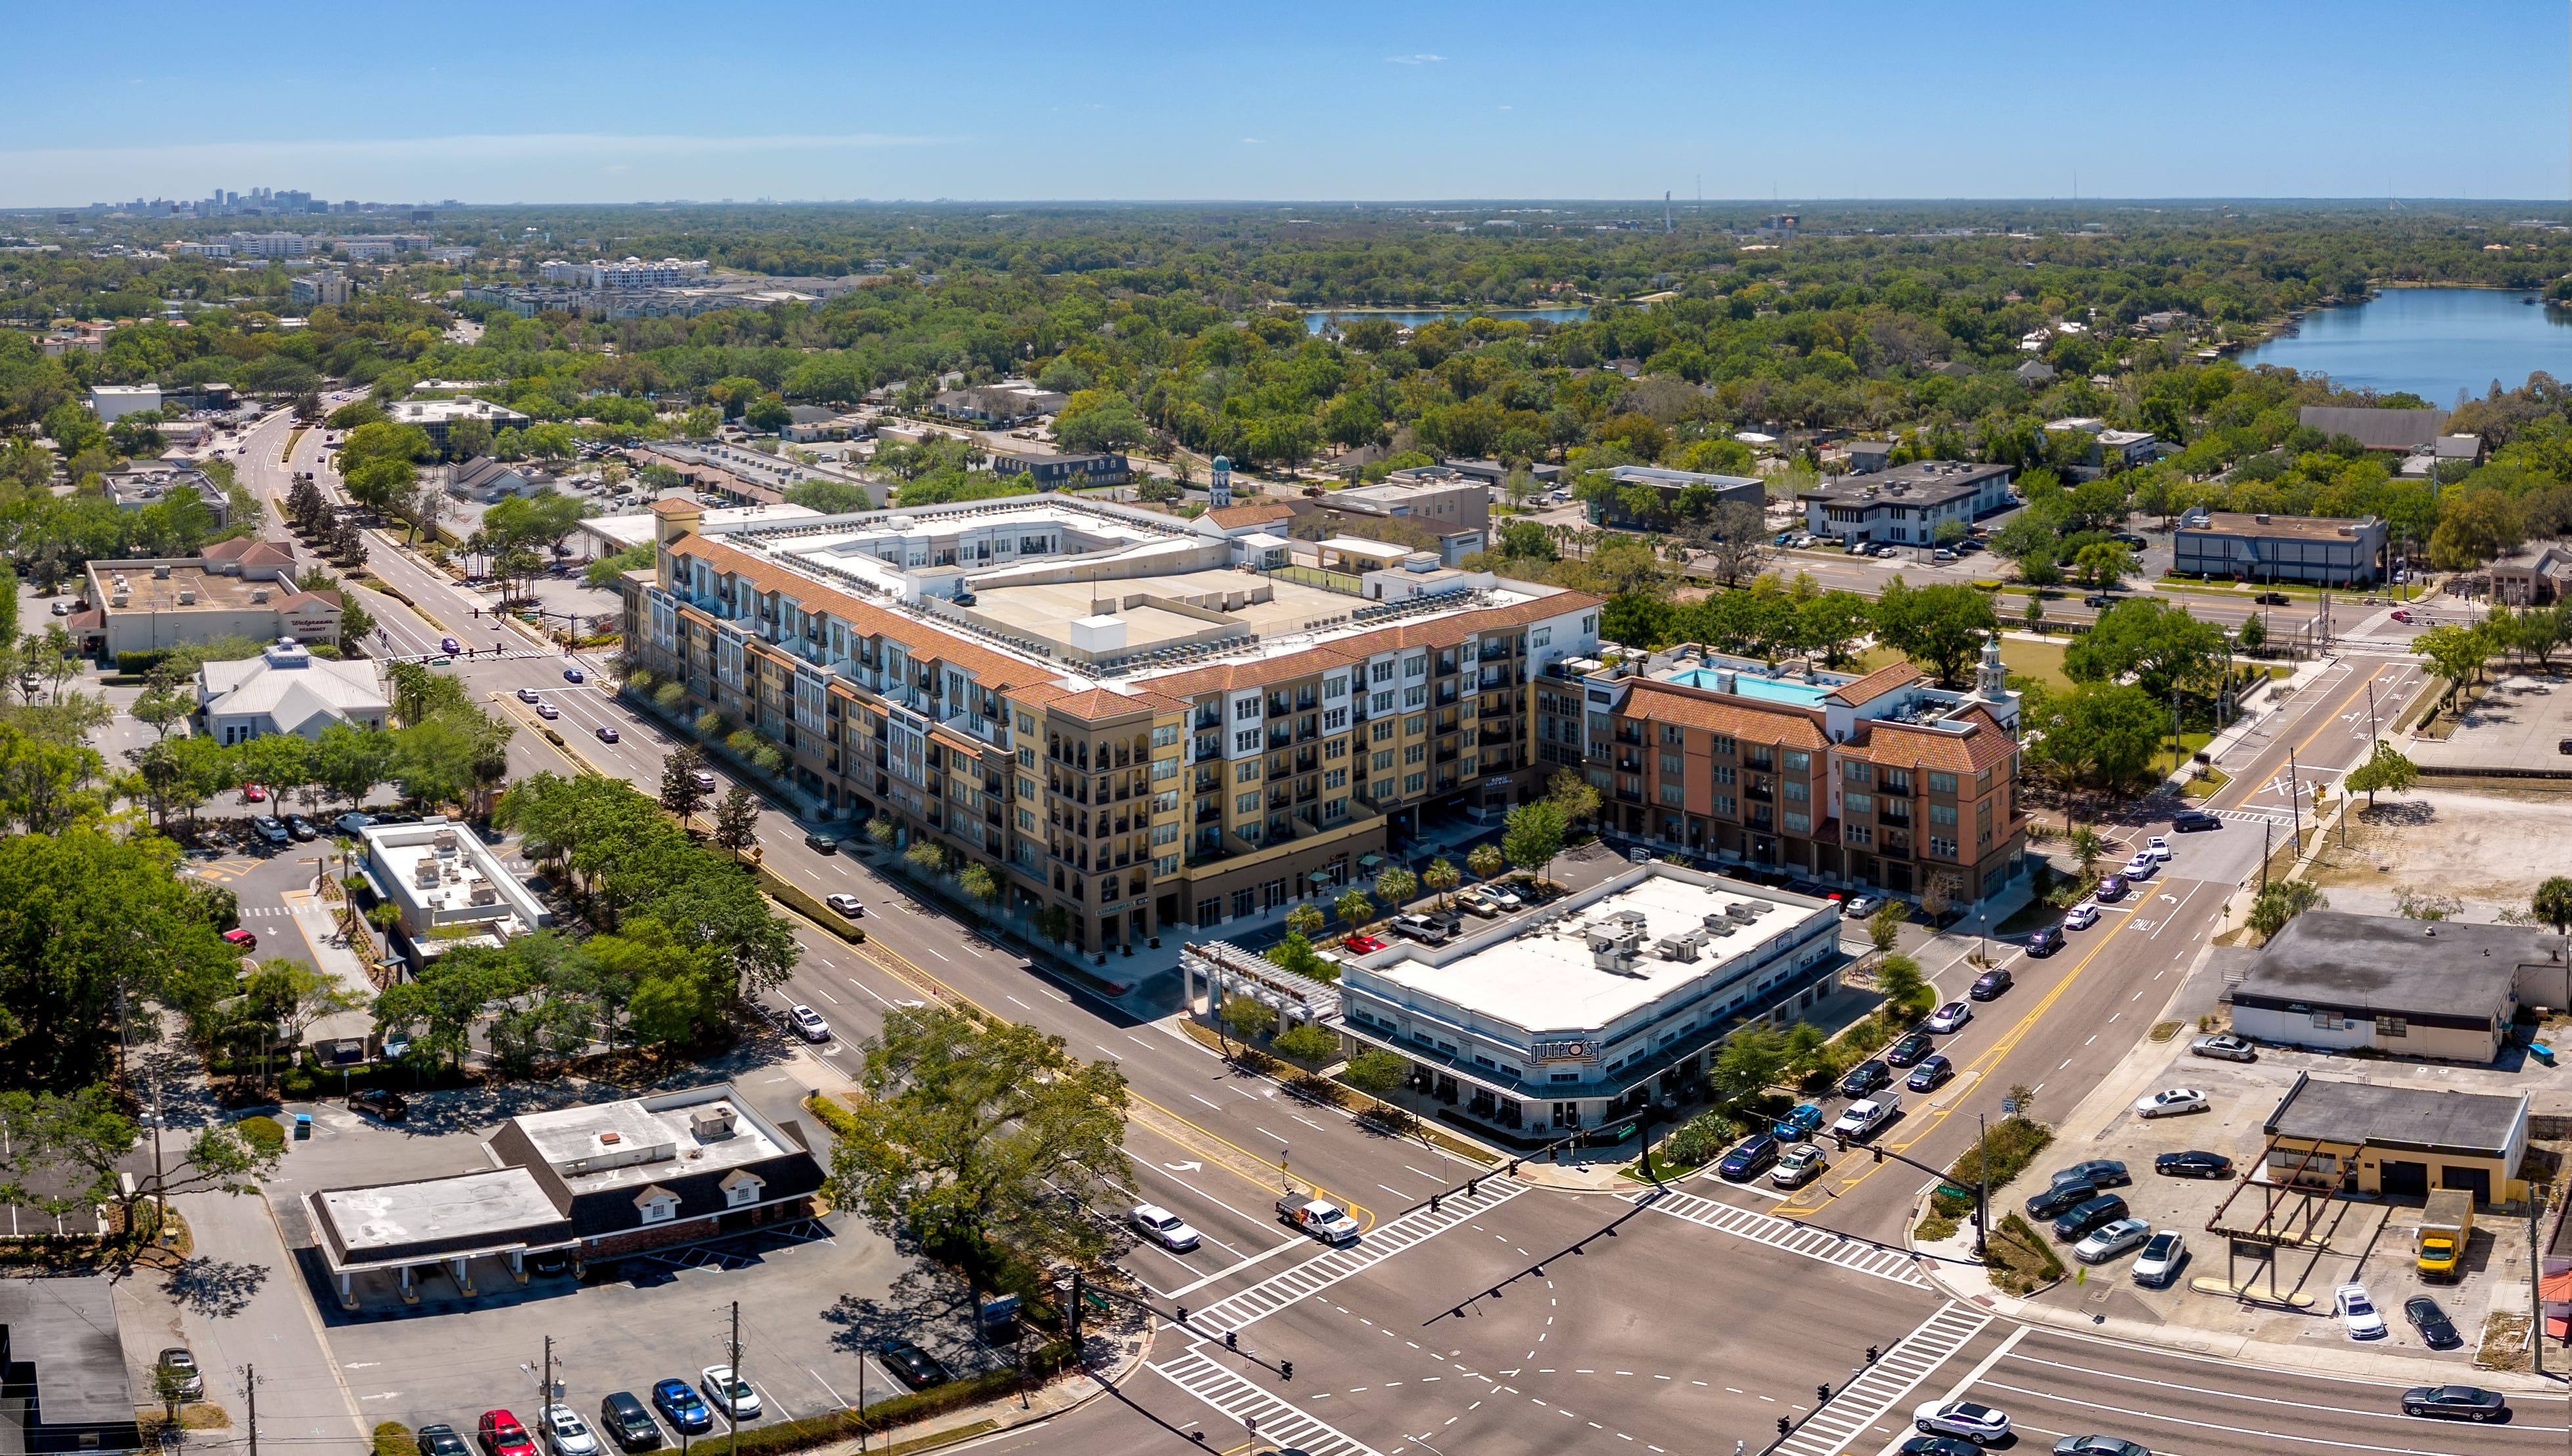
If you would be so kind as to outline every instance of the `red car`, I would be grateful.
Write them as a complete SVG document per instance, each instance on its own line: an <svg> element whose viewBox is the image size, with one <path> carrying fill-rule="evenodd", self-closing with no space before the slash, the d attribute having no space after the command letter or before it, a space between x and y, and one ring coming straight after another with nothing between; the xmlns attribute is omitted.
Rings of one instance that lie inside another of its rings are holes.
<svg viewBox="0 0 2572 1456"><path fill-rule="evenodd" d="M245 953L256 951L258 942L255 935L247 930L239 927L222 932L221 940Z"/></svg>
<svg viewBox="0 0 2572 1456"><path fill-rule="evenodd" d="M241 792L245 802L256 803L265 802L269 796L263 786L255 783L247 783L242 786Z"/></svg>
<svg viewBox="0 0 2572 1456"><path fill-rule="evenodd" d="M1347 953L1359 955L1371 954L1383 950L1386 944L1381 938L1361 935L1347 937L1340 948Z"/></svg>
<svg viewBox="0 0 2572 1456"><path fill-rule="evenodd" d="M2389 614L2391 620L2396 622L2409 623L2413 620L2412 614L2406 610L2396 609Z"/></svg>
<svg viewBox="0 0 2572 1456"><path fill-rule="evenodd" d="M538 1456L536 1446L514 1415L504 1409L483 1412L478 1422L477 1439L486 1456Z"/></svg>

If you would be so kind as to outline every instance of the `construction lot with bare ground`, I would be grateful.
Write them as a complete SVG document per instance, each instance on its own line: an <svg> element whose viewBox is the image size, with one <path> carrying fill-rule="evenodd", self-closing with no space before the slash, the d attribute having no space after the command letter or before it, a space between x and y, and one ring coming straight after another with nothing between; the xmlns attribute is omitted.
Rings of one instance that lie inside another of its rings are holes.
<svg viewBox="0 0 2572 1456"><path fill-rule="evenodd" d="M2337 909L2370 914L2396 914L2406 893L2417 906L2444 899L2460 904L2436 906L2452 916L2475 921L2496 921L2505 912L2523 915L2539 882L2563 871L2563 860L2547 848L2572 843L2572 784L2565 791L2424 789L2400 796L2381 795L2372 812L2362 805L2347 819L2345 848L2338 827L2331 830L2308 874Z"/></svg>

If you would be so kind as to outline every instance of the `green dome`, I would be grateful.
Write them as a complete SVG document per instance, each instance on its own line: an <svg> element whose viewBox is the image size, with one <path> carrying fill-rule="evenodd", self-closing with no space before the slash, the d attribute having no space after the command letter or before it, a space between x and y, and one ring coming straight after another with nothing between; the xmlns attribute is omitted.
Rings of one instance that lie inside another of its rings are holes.
<svg viewBox="0 0 2572 1456"><path fill-rule="evenodd" d="M1215 470L1228 472L1230 468L1228 460L1224 455L1217 455L1212 460L1211 467Z"/></svg>

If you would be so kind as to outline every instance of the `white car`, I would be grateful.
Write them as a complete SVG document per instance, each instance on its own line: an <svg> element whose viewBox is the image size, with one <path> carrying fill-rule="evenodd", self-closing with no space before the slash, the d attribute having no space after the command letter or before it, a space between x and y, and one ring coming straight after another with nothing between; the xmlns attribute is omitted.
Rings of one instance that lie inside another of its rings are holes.
<svg viewBox="0 0 2572 1456"><path fill-rule="evenodd" d="M2175 859L2175 850L2167 836L2155 835L2147 840L2146 851L2159 861L2169 862Z"/></svg>
<svg viewBox="0 0 2572 1456"><path fill-rule="evenodd" d="M2334 1296L2334 1308L2351 1340L2370 1340L2382 1338L2386 1335L2386 1323L2362 1284L2350 1283L2337 1287Z"/></svg>
<svg viewBox="0 0 2572 1456"><path fill-rule="evenodd" d="M2095 904L2085 901L2075 906L2065 914L2063 923L2064 929L2076 931L2089 929L2099 921L2100 913Z"/></svg>
<svg viewBox="0 0 2572 1456"><path fill-rule="evenodd" d="M809 1042L819 1043L829 1041L832 1035L831 1029L823 1017L808 1006L797 1005L790 1008L788 1018L796 1033Z"/></svg>
<svg viewBox="0 0 2572 1456"><path fill-rule="evenodd" d="M1483 918L1495 918L1505 913L1497 901L1475 890L1468 890L1455 897L1456 906L1468 913Z"/></svg>
<svg viewBox="0 0 2572 1456"><path fill-rule="evenodd" d="M2169 1089L2148 1095L2136 1101L2134 1109L2139 1117L2149 1118L2210 1109L2210 1103L2206 1093L2200 1091L2185 1089Z"/></svg>
<svg viewBox="0 0 2572 1456"><path fill-rule="evenodd" d="M1147 1236L1171 1251L1180 1252L1191 1250L1199 1246L1201 1240L1199 1232L1174 1213L1156 1205L1147 1203L1133 1207L1128 1216L1130 1221Z"/></svg>
<svg viewBox="0 0 2572 1456"><path fill-rule="evenodd" d="M2237 1035L2217 1034L2198 1038L2190 1044L2192 1055L2218 1060L2250 1063L2257 1061L2256 1048Z"/></svg>
<svg viewBox="0 0 2572 1456"><path fill-rule="evenodd" d="M2113 1221L2095 1230L2076 1244L2072 1253L2083 1263L2099 1263L2125 1252L2145 1242L2152 1234L2152 1225L2146 1220L2131 1217Z"/></svg>
<svg viewBox="0 0 2572 1456"><path fill-rule="evenodd" d="M1965 1001L1956 1001L1942 1006L1930 1015L1925 1025L1929 1032L1942 1035L1956 1032L1972 1020L1973 1013L1970 1004Z"/></svg>
<svg viewBox="0 0 2572 1456"><path fill-rule="evenodd" d="M864 913L862 903L853 895L842 893L835 893L825 897L825 904L832 910L852 919L861 918Z"/></svg>
<svg viewBox="0 0 2572 1456"><path fill-rule="evenodd" d="M565 1405L553 1404L541 1408L537 1425L554 1456L594 1456L600 1449L599 1442L577 1414Z"/></svg>
<svg viewBox="0 0 2572 1456"><path fill-rule="evenodd" d="M2158 870L2160 861L2148 852L2139 852L2129 860L2120 872L2130 881L2148 881Z"/></svg>
<svg viewBox="0 0 2572 1456"><path fill-rule="evenodd" d="M1524 899L1499 882L1488 882L1477 887L1479 893L1507 911L1514 912L1525 907Z"/></svg>
<svg viewBox="0 0 2572 1456"><path fill-rule="evenodd" d="M1889 1092L1882 1096L1858 1100L1842 1111L1830 1130L1836 1137L1862 1138L1879 1129L1899 1108L1899 1098Z"/></svg>
<svg viewBox="0 0 2572 1456"><path fill-rule="evenodd" d="M728 1415L737 1420L758 1417L762 1411L761 1399L757 1391L730 1366L717 1365L704 1368L701 1372L701 1387L707 1396Z"/></svg>
<svg viewBox="0 0 2572 1456"><path fill-rule="evenodd" d="M2132 1267L2131 1274L2136 1283L2150 1287L2165 1287L2173 1281L2188 1256L2183 1234L2167 1229L2154 1234L2148 1242Z"/></svg>
<svg viewBox="0 0 2572 1456"><path fill-rule="evenodd" d="M1960 1400L1946 1403L1932 1402L1921 1405L1914 1411L1914 1426L1923 1434L1958 1436L1976 1445L1986 1445L2008 1438L2011 1423L2005 1412L1973 1402Z"/></svg>

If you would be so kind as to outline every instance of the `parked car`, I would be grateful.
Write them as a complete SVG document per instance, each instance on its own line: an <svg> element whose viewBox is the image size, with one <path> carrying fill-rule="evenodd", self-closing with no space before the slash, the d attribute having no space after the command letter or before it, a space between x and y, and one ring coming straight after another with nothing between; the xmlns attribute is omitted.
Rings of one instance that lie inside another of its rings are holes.
<svg viewBox="0 0 2572 1456"><path fill-rule="evenodd" d="M2096 1229L2078 1243L2073 1250L2075 1258L2084 1263L2100 1263L2143 1244L2153 1234L2149 1221L2130 1217L2115 1220Z"/></svg>
<svg viewBox="0 0 2572 1456"><path fill-rule="evenodd" d="M663 1378L652 1386L652 1404L679 1432L691 1434L709 1431L712 1425L711 1410L686 1381L676 1378Z"/></svg>
<svg viewBox="0 0 2572 1456"><path fill-rule="evenodd" d="M828 908L848 918L854 919L863 917L864 913L863 905L856 896L843 893L835 893L825 897L825 903Z"/></svg>
<svg viewBox="0 0 2572 1456"><path fill-rule="evenodd" d="M537 1449L525 1429L508 1410L499 1409L483 1412L477 1424L477 1441L486 1456L537 1456Z"/></svg>
<svg viewBox="0 0 2572 1456"><path fill-rule="evenodd" d="M659 1427L643 1404L632 1393L619 1391L603 1397L600 1409L600 1428L626 1452L657 1450L663 1443Z"/></svg>
<svg viewBox="0 0 2572 1456"><path fill-rule="evenodd" d="M1931 1402L1915 1407L1914 1425L1922 1434L1944 1434L1962 1437L1978 1446L1988 1445L2006 1439L2010 1433L2010 1418L2000 1410L1969 1401L1959 1400L1945 1403Z"/></svg>
<svg viewBox="0 0 2572 1456"><path fill-rule="evenodd" d="M2052 1226L2054 1235L2060 1241L2071 1242L2112 1221L2128 1217L2130 1210L2124 1199L2116 1194L2102 1193L2086 1200L2057 1216Z"/></svg>
<svg viewBox="0 0 2572 1456"><path fill-rule="evenodd" d="M1945 1055L1933 1055L1926 1058L1914 1069L1904 1085L1907 1090L1920 1092L1932 1092L1954 1075L1954 1064Z"/></svg>
<svg viewBox="0 0 2572 1456"><path fill-rule="evenodd" d="M318 839L319 831L310 819L301 814L290 814L284 817L284 822L294 840L301 842L310 842Z"/></svg>
<svg viewBox="0 0 2572 1456"><path fill-rule="evenodd" d="M1907 1068L1915 1065L1933 1051L1934 1044L1926 1033L1913 1033L1903 1038L1885 1053L1884 1061L1889 1068Z"/></svg>
<svg viewBox="0 0 2572 1456"><path fill-rule="evenodd" d="M1879 1089L1889 1086L1893 1080L1889 1069L1882 1060L1870 1059L1852 1068L1841 1080L1838 1090L1842 1095L1854 1098L1862 1097Z"/></svg>
<svg viewBox="0 0 2572 1456"><path fill-rule="evenodd" d="M340 835L352 838L356 837L361 830L378 822L376 817L360 812L352 811L339 816L332 826Z"/></svg>
<svg viewBox="0 0 2572 1456"><path fill-rule="evenodd" d="M804 836L807 846L820 854L833 855L839 851L839 841L833 836L815 831Z"/></svg>
<svg viewBox="0 0 2572 1456"><path fill-rule="evenodd" d="M451 1425L438 1423L421 1427L416 1433L415 1444L420 1456L467 1456L468 1448L464 1440Z"/></svg>
<svg viewBox="0 0 2572 1456"><path fill-rule="evenodd" d="M2100 912L2095 904L2086 901L2076 905L2066 912L2062 924L2064 929L2070 931L2086 930L2094 926L2100 918Z"/></svg>
<svg viewBox="0 0 2572 1456"><path fill-rule="evenodd" d="M1955 1001L1942 1006L1930 1015L1925 1024L1929 1032L1941 1035L1951 1034L1959 1030L1973 1019L1970 1003L1963 1001Z"/></svg>
<svg viewBox="0 0 2572 1456"><path fill-rule="evenodd" d="M788 1021L799 1036L809 1042L818 1044L829 1041L833 1035L827 1022L816 1010L804 1005L795 1005L788 1010Z"/></svg>
<svg viewBox="0 0 2572 1456"><path fill-rule="evenodd" d="M265 786L255 783L246 783L242 785L240 790L243 800L248 803L257 803L266 802L268 795Z"/></svg>
<svg viewBox="0 0 2572 1456"><path fill-rule="evenodd" d="M700 1386L714 1403L736 1421L758 1417L762 1412L762 1403L758 1392L729 1365L713 1365L701 1370Z"/></svg>
<svg viewBox="0 0 2572 1456"><path fill-rule="evenodd" d="M160 1369L170 1372L176 1393L185 1401L201 1400L206 1392L203 1374L190 1347L178 1346L161 1350L157 1363Z"/></svg>
<svg viewBox="0 0 2572 1456"><path fill-rule="evenodd" d="M2257 1052L2253 1046L2240 1037L2228 1033L2198 1037L2191 1044L2191 1054L2201 1057L2243 1063L2251 1063L2257 1061Z"/></svg>
<svg viewBox="0 0 2572 1456"><path fill-rule="evenodd" d="M1879 1097L1859 1099L1841 1112L1831 1130L1835 1136L1861 1139L1876 1132L1898 1113L1900 1106L1899 1095L1888 1092Z"/></svg>
<svg viewBox="0 0 2572 1456"><path fill-rule="evenodd" d="M2092 1185L2077 1182L2052 1184L2047 1190L2026 1199L2025 1208L2029 1218L2051 1219L2062 1215L2099 1196L2099 1190Z"/></svg>
<svg viewBox="0 0 2572 1456"><path fill-rule="evenodd" d="M1968 998L1978 1001L1991 1001L2006 993L2012 987L2013 979L2011 973L2004 969L1996 969L1981 974L1969 987Z"/></svg>
<svg viewBox="0 0 2572 1456"><path fill-rule="evenodd" d="M1762 1132L1746 1138L1725 1153L1717 1164L1718 1176L1734 1181L1747 1181L1776 1162L1780 1148L1774 1135Z"/></svg>
<svg viewBox="0 0 2572 1456"><path fill-rule="evenodd" d="M611 725L602 725L596 729L596 736L602 742L613 744L620 741L620 735L618 729Z"/></svg>
<svg viewBox="0 0 2572 1456"><path fill-rule="evenodd" d="M2070 1165L2053 1173L2048 1182L2057 1186L2075 1182L2086 1182L2099 1189L2128 1186L2133 1182L2127 1165L2116 1159L2093 1159Z"/></svg>
<svg viewBox="0 0 2572 1456"><path fill-rule="evenodd" d="M1843 901L1842 910L1844 917L1854 919L1869 919L1883 907L1884 902L1879 898L1859 893Z"/></svg>
<svg viewBox="0 0 2572 1456"><path fill-rule="evenodd" d="M1343 952L1353 955L1366 955L1385 950L1386 942L1379 937L1364 935L1352 935L1344 938L1340 948Z"/></svg>
<svg viewBox="0 0 2572 1456"><path fill-rule="evenodd" d="M1526 900L1502 882L1493 881L1474 887L1474 892L1480 894L1509 913L1517 911L1526 907Z"/></svg>
<svg viewBox="0 0 2572 1456"><path fill-rule="evenodd" d="M1191 1225L1170 1210L1151 1203L1144 1203L1129 1209L1128 1220L1148 1238L1173 1252L1184 1252L1198 1248L1202 1237Z"/></svg>
<svg viewBox="0 0 2572 1456"><path fill-rule="evenodd" d="M2154 1234L2146 1243L2130 1273L2137 1284L2149 1287L2165 1287L2174 1280L2188 1257L2184 1236L2176 1230L2163 1230Z"/></svg>
<svg viewBox="0 0 2572 1456"><path fill-rule="evenodd" d="M539 1410L540 1424L547 1445L556 1456L597 1456L600 1447L597 1439L582 1420L569 1407L554 1403Z"/></svg>
<svg viewBox="0 0 2572 1456"><path fill-rule="evenodd" d="M245 954L255 952L258 944L257 936L246 929L236 927L223 932L221 938L226 944Z"/></svg>
<svg viewBox="0 0 2572 1456"><path fill-rule="evenodd" d="M349 1093L346 1104L353 1110L371 1112L385 1122L397 1122L406 1119L407 1103L402 1096L388 1088L364 1088Z"/></svg>
<svg viewBox="0 0 2572 1456"><path fill-rule="evenodd" d="M1417 914L1405 914L1394 917L1389 924L1394 933L1408 939L1432 946L1443 945L1449 938L1448 932L1442 923L1428 916Z"/></svg>
<svg viewBox="0 0 2572 1456"><path fill-rule="evenodd" d="M2427 1296L2414 1296L2403 1303L2405 1316L2429 1348L2439 1350L2459 1348L2463 1342L2453 1323L2434 1299Z"/></svg>
<svg viewBox="0 0 2572 1456"><path fill-rule="evenodd" d="M2433 1387L2415 1387L2406 1390L2401 1398L2402 1412L2408 1416L2460 1419L2483 1422L2508 1418L2509 1410L2504 1396L2497 1392L2461 1384Z"/></svg>
<svg viewBox="0 0 2572 1456"><path fill-rule="evenodd" d="M2138 1116L2149 1118L2210 1109L2209 1099L2203 1092L2189 1089L2169 1089L2146 1095L2137 1101L2134 1108Z"/></svg>
<svg viewBox="0 0 2572 1456"><path fill-rule="evenodd" d="M2234 1165L2229 1157L2209 1151L2187 1150L2157 1155L2155 1162L2155 1170L2163 1175L2208 1178L2230 1178Z"/></svg>
<svg viewBox="0 0 2572 1456"><path fill-rule="evenodd" d="M251 820L252 829L259 839L271 847L282 847L292 843L292 835L281 821L273 817L264 815L255 817Z"/></svg>
<svg viewBox="0 0 2572 1456"><path fill-rule="evenodd" d="M897 1337L884 1340L877 1348L883 1362L897 1377L916 1391L947 1383L951 1377L945 1366L933 1356L909 1340Z"/></svg>
<svg viewBox="0 0 2572 1456"><path fill-rule="evenodd" d="M2057 928L2041 928L2031 933L2026 946L2026 954L2033 959L2047 958L2061 950L2064 944L2064 934Z"/></svg>
<svg viewBox="0 0 2572 1456"><path fill-rule="evenodd" d="M1502 907L1484 895L1477 889L1469 889L1456 896L1456 904L1467 912L1481 918L1498 918L1503 912Z"/></svg>
<svg viewBox="0 0 2572 1456"><path fill-rule="evenodd" d="M2223 820L2213 813L2197 810L2185 810L2174 815L2172 827L2175 832L2188 833L2220 830L2223 826Z"/></svg>
<svg viewBox="0 0 2572 1456"><path fill-rule="evenodd" d="M1793 1142L1808 1138L1821 1129L1827 1120L1826 1115L1818 1104L1808 1102L1798 1104L1775 1122L1772 1131L1780 1142Z"/></svg>
<svg viewBox="0 0 2572 1456"><path fill-rule="evenodd" d="M2370 1340L2383 1338L2387 1332L2385 1323L2366 1289L2359 1283L2347 1283L2337 1287L2334 1293L2334 1309L2351 1340Z"/></svg>
<svg viewBox="0 0 2572 1456"><path fill-rule="evenodd" d="M2124 899L2129 887L2125 878L2117 874L2110 874L2102 879L2094 890L2093 899L2100 904L2112 904Z"/></svg>
<svg viewBox="0 0 2572 1456"><path fill-rule="evenodd" d="M1793 1189L1811 1180L1827 1167L1826 1157L1819 1147L1809 1143L1801 1143L1788 1148L1780 1154L1768 1177L1773 1186Z"/></svg>

